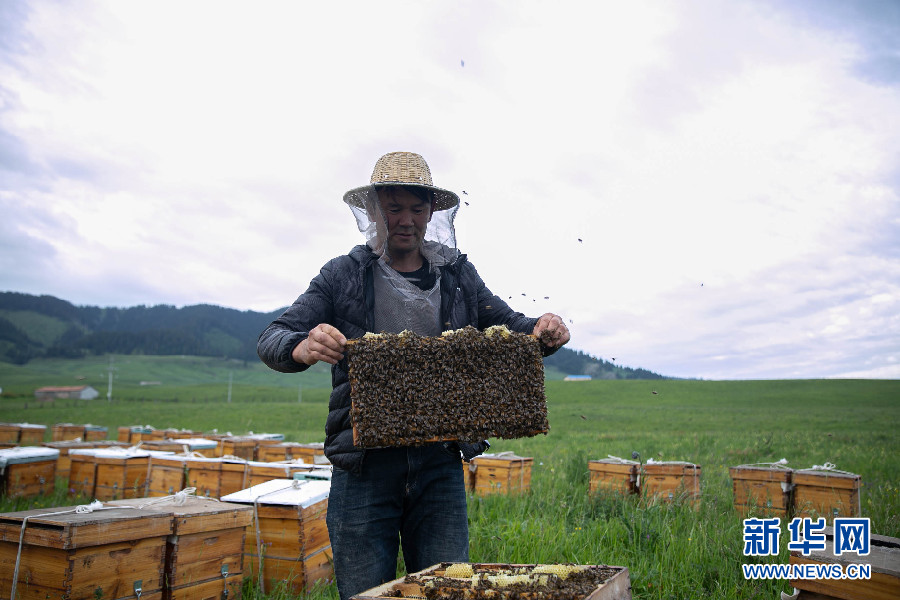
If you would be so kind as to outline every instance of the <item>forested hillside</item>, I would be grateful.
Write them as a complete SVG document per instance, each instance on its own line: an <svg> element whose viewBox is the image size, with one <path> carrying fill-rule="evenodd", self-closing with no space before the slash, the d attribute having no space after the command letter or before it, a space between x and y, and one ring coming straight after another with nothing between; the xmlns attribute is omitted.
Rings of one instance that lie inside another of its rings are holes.
<svg viewBox="0 0 900 600"><path fill-rule="evenodd" d="M47 295L37 296L13 292L0 292L0 361L21 364L38 357L78 358L88 355L121 354L216 356L257 361L256 342L259 334L283 309L267 313L234 310L212 305L196 305L179 308L170 305L142 306L120 308L81 306ZM567 374L580 374L605 379L657 379L662 377L645 369L621 367L581 352L564 348L545 360L545 364Z"/></svg>

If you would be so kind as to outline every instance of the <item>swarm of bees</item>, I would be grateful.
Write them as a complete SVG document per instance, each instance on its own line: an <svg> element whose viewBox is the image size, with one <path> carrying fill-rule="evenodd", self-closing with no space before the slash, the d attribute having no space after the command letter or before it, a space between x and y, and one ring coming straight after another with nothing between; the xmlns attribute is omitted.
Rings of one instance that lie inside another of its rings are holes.
<svg viewBox="0 0 900 600"><path fill-rule="evenodd" d="M349 342L347 348L352 405L350 412L355 444L362 447L406 446L441 440L476 442L492 437L507 438L530 437L548 430L542 356L538 340L533 336L511 332L504 327L490 328L483 333L471 326L445 333L439 337L426 337L410 332L371 335Z"/></svg>

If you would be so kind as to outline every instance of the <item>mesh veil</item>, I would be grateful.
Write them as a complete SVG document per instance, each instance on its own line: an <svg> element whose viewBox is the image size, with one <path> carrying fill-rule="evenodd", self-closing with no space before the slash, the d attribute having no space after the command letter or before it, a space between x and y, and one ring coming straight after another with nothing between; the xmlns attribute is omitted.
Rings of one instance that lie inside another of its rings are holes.
<svg viewBox="0 0 900 600"><path fill-rule="evenodd" d="M422 252L433 266L455 262L459 253L456 246L454 222L459 206L458 198L442 195L439 189L435 194L435 206L425 232ZM385 233L387 229L387 222L378 199L377 191L378 185L370 185L352 190L343 198L351 209L356 219L359 230L363 235L368 246L388 264L392 262L385 241Z"/></svg>

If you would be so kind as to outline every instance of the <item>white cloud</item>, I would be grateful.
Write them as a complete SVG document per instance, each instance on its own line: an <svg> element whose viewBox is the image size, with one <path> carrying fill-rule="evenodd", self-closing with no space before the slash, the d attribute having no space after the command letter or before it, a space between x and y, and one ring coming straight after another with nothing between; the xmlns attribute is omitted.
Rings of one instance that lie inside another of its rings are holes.
<svg viewBox="0 0 900 600"><path fill-rule="evenodd" d="M893 159L900 153L900 92L890 78L873 76L872 65L893 39L864 12L829 18L777 3L526 3L512 10L499 3L272 3L249 10L245 3L94 3L82 5L42 4L8 15L0 51L0 157L0 198L5 208L2 229L6 259L0 287L100 305L212 303L268 311L293 301L324 262L363 240L340 198L344 190L366 182L376 156L397 149L420 151L429 161L437 184L466 194L457 219L458 241L492 289L524 313L555 311L572 320L573 348L670 375L729 378L848 376L899 377L896 312L900 177Z"/></svg>

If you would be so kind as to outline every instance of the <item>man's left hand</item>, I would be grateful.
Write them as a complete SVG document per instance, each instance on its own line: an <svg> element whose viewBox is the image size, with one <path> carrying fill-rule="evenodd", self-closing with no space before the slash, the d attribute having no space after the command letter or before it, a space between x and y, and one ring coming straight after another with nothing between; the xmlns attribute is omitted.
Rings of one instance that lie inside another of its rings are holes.
<svg viewBox="0 0 900 600"><path fill-rule="evenodd" d="M558 348L567 343L570 339L570 334L561 317L551 313L546 313L540 317L532 333L545 345L552 348Z"/></svg>

